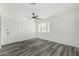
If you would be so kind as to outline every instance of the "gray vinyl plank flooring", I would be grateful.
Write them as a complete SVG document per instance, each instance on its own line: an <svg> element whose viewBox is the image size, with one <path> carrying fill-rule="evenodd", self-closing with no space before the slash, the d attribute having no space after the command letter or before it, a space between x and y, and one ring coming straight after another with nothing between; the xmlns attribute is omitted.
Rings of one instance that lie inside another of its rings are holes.
<svg viewBox="0 0 79 59"><path fill-rule="evenodd" d="M38 38L32 38L34 39L30 39L25 41L9 44L2 47L4 48L0 49L0 56L79 56L79 48L77 48L73 47L58 43L46 40Z"/></svg>

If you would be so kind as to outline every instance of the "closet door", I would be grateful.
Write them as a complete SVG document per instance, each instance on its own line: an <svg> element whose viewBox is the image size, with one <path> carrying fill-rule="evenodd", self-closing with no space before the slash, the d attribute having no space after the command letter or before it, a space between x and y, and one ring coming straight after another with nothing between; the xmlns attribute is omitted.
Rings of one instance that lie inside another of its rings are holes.
<svg viewBox="0 0 79 59"><path fill-rule="evenodd" d="M15 19L7 19L6 25L7 25L6 32L7 36L6 39L7 43L6 41L7 44L13 43L18 41L17 36L17 20Z"/></svg>

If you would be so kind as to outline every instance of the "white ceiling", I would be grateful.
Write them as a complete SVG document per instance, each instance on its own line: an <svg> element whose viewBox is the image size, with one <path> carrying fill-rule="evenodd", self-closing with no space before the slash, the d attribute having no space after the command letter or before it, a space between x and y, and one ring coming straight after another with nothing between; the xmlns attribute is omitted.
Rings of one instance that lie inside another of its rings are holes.
<svg viewBox="0 0 79 59"><path fill-rule="evenodd" d="M16 7L16 9L19 8L17 9L21 9L27 12L25 13L28 13L27 16L30 15L30 17L33 12L34 12L40 16L41 18L45 18L56 15L57 14L59 14L68 10L76 8L79 8L79 4L77 3L37 3L37 4L33 6L28 3L8 3L10 4L7 3L2 5L7 5L9 7L13 7L11 8Z"/></svg>

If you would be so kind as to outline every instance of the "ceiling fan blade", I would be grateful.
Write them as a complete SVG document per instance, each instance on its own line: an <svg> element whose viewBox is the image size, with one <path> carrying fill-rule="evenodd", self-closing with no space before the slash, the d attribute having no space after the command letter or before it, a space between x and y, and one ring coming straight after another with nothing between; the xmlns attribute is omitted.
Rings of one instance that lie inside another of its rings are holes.
<svg viewBox="0 0 79 59"><path fill-rule="evenodd" d="M31 18L33 17L26 16L26 18Z"/></svg>
<svg viewBox="0 0 79 59"><path fill-rule="evenodd" d="M35 18L36 16L36 18L40 16L36 15Z"/></svg>
<svg viewBox="0 0 79 59"><path fill-rule="evenodd" d="M35 18L38 20L42 20L42 18Z"/></svg>
<svg viewBox="0 0 79 59"><path fill-rule="evenodd" d="M25 18L29 20L33 19L31 18L33 17L26 16Z"/></svg>

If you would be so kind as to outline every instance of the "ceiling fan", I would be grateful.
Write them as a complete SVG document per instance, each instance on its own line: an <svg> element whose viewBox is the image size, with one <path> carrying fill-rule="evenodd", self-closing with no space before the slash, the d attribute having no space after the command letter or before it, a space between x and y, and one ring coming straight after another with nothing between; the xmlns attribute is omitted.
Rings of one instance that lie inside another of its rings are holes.
<svg viewBox="0 0 79 59"><path fill-rule="evenodd" d="M32 19L33 21L40 20L43 18L39 18L39 16L34 13L32 13L32 17L30 17L26 16L26 18Z"/></svg>

